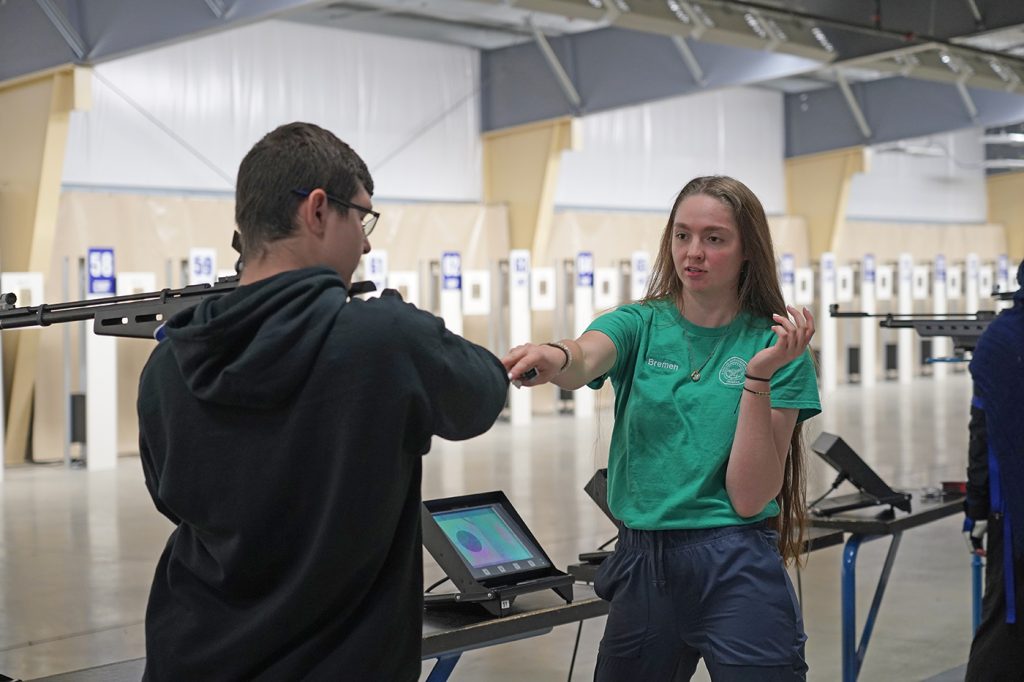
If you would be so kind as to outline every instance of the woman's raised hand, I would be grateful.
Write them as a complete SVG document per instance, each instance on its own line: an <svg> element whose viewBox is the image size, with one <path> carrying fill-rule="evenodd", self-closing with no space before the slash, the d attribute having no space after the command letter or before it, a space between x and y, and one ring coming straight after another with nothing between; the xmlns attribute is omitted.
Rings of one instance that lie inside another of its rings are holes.
<svg viewBox="0 0 1024 682"><path fill-rule="evenodd" d="M758 352L749 362L747 368L748 373L755 376L770 377L776 371L801 355L807 347L815 331L814 318L811 312L805 307L800 311L792 306L786 306L789 316L777 314L772 315L775 323L771 328L777 338L776 343Z"/></svg>

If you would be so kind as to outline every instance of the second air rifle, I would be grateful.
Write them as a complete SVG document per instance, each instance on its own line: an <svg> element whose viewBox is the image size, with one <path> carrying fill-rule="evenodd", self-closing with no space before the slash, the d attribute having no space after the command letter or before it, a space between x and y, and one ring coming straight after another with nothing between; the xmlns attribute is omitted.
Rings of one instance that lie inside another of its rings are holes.
<svg viewBox="0 0 1024 682"><path fill-rule="evenodd" d="M952 339L955 359L963 359L965 353L973 351L980 336L999 313L995 311L985 310L970 314L908 314L888 313L876 314L858 311L840 311L838 304L833 304L828 307L832 318L879 318L879 327L896 329L909 328L916 330L921 337L948 337ZM1011 300L1015 292L993 292L993 298L997 300Z"/></svg>

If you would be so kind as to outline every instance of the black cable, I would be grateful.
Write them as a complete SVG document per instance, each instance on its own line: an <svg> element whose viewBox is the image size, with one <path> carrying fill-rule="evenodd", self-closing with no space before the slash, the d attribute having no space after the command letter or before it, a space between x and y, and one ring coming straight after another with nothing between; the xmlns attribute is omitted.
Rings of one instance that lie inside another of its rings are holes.
<svg viewBox="0 0 1024 682"><path fill-rule="evenodd" d="M826 497L837 489L842 482L848 479L846 472L841 472L833 482L831 486L826 492L806 506L810 509L814 507Z"/></svg>
<svg viewBox="0 0 1024 682"><path fill-rule="evenodd" d="M598 550L602 550L610 544L616 540L617 540L618 536L616 535L611 538L602 544L598 547Z"/></svg>
<svg viewBox="0 0 1024 682"><path fill-rule="evenodd" d="M437 581L424 590L424 593L428 593L437 587L450 579L447 575L441 579Z"/></svg>
<svg viewBox="0 0 1024 682"><path fill-rule="evenodd" d="M567 682L571 682L580 639L583 622L584 621L580 620L576 637L568 674Z"/></svg>

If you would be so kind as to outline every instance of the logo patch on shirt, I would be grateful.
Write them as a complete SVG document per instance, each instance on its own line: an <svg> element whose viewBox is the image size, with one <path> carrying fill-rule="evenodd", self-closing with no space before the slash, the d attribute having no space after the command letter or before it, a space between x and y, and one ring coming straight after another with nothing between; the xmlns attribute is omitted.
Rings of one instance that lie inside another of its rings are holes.
<svg viewBox="0 0 1024 682"><path fill-rule="evenodd" d="M678 371L679 365L675 363L667 361L658 360L654 358L648 358L646 364L651 367L672 371Z"/></svg>
<svg viewBox="0 0 1024 682"><path fill-rule="evenodd" d="M733 356L724 363L719 373L719 378L721 383L728 386L739 386L744 384L747 362L737 356Z"/></svg>

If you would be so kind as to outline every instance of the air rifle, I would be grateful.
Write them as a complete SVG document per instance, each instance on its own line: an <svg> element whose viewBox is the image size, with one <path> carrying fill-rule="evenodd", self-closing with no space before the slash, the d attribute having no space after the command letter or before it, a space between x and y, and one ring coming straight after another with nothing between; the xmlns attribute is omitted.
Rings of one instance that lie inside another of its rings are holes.
<svg viewBox="0 0 1024 682"><path fill-rule="evenodd" d="M214 284L197 284L178 289L166 288L160 291L35 306L15 307L17 299L14 293L0 293L0 331L31 327L43 327L58 323L92 320L94 334L108 336L153 339L161 326L176 313L199 304L203 299L223 296L239 286L239 273L231 276L219 278ZM352 282L348 292L350 296L376 291L373 281ZM232 246L239 249L237 232ZM236 266L236 271L241 271L240 261Z"/></svg>
<svg viewBox="0 0 1024 682"><path fill-rule="evenodd" d="M206 298L222 296L237 288L239 275L217 279L217 283L192 285L179 289L164 289L159 291L36 306L14 307L17 298L13 293L0 294L0 331L31 327L45 327L53 324L93 319L94 334L119 337L154 339L159 327L177 312L193 307ZM350 296L375 291L374 283L368 282L353 282L348 292Z"/></svg>
<svg viewBox="0 0 1024 682"><path fill-rule="evenodd" d="M858 311L840 311L838 304L833 304L828 307L832 318L879 318L879 327L896 329L907 328L915 329L921 337L950 337L953 341L955 359L962 360L965 353L973 351L980 336L999 313L995 311L985 310L970 314L904 314L890 313L874 314ZM997 300L1011 300L1015 292L993 292L993 298Z"/></svg>

